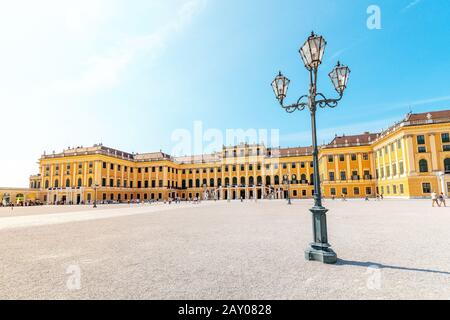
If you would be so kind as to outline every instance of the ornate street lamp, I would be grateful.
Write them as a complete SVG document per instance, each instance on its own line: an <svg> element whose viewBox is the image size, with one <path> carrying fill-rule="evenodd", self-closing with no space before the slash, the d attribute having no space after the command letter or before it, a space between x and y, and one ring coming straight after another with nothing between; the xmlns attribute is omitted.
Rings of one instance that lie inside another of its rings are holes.
<svg viewBox="0 0 450 320"><path fill-rule="evenodd" d="M94 190L94 201L93 208L97 208L97 188L100 186L96 183L95 183L91 185L93 186L92 187Z"/></svg>
<svg viewBox="0 0 450 320"><path fill-rule="evenodd" d="M283 178L284 182L287 186L288 201L288 205L291 205L290 188L290 184L289 175L284 175ZM295 177L297 176L293 175L294 179L295 179Z"/></svg>
<svg viewBox="0 0 450 320"><path fill-rule="evenodd" d="M328 74L339 96L337 99L328 99L321 93L317 92L317 72L323 58L326 42L322 36L315 35L313 31L310 36L299 50L304 64L310 75L310 83L309 94L301 96L296 103L289 105L284 105L284 99L285 99L290 81L280 72L272 83L272 87L280 104L288 113L292 113L297 110L304 110L307 106L311 115L312 140L313 150L314 182L314 205L311 209L313 220L313 235L314 239L310 246L305 252L306 259L320 261L326 263L336 263L337 256L328 242L326 214L328 210L322 206L322 199L320 185L316 125L316 113L317 107L324 108L328 107L335 108L341 99L346 88L350 72L349 68L338 63L334 69Z"/></svg>

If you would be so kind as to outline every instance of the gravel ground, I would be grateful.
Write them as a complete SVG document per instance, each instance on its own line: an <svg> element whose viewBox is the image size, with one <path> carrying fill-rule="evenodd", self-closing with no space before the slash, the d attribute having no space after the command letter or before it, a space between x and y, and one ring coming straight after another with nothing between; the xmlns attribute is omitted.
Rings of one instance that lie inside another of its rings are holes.
<svg viewBox="0 0 450 320"><path fill-rule="evenodd" d="M43 212L31 207L24 217L0 218L0 298L5 299L450 299L450 208L432 208L429 201L416 200L350 201L330 200L325 203L330 210L328 217L330 242L340 259L336 266L304 261L304 251L311 239L311 216L307 209L311 206L311 201L296 201L290 207L283 201L233 202L169 205L104 208L97 211L72 209L78 207L59 207L60 211L73 210L60 213L53 207L48 219ZM40 215L41 225L36 226L35 213ZM84 218L77 218L77 211Z"/></svg>

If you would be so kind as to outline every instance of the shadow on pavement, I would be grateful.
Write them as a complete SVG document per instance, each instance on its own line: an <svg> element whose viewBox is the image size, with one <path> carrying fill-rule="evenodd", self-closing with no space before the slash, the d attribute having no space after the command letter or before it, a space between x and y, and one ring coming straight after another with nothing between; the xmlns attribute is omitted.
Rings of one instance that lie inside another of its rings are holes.
<svg viewBox="0 0 450 320"><path fill-rule="evenodd" d="M383 269L384 268L388 269L392 269L408 271L414 271L421 272L434 273L446 275L450 275L450 272L436 270L428 269L412 268L396 266L388 265L384 265L379 263L369 262L354 261L338 259L337 263L335 264L338 266L353 266L366 267L366 268L370 267Z"/></svg>

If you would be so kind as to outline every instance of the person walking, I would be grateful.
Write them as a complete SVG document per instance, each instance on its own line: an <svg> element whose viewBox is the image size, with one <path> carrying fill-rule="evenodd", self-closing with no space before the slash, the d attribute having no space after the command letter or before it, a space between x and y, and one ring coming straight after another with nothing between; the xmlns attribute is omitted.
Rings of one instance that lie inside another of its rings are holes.
<svg viewBox="0 0 450 320"><path fill-rule="evenodd" d="M445 196L443 192L441 192L439 196L439 204L440 206L444 205L442 206L446 207Z"/></svg>
<svg viewBox="0 0 450 320"><path fill-rule="evenodd" d="M437 204L439 208L440 206L440 205L438 201L438 197L436 192L433 191L431 194L432 203L432 207L434 207L436 203Z"/></svg>

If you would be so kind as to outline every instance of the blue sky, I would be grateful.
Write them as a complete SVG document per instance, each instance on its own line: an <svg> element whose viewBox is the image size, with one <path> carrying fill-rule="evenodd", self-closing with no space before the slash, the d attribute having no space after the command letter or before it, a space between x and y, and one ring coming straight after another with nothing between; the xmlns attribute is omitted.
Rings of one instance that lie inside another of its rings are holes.
<svg viewBox="0 0 450 320"><path fill-rule="evenodd" d="M172 133L178 129L192 130L194 121L202 121L203 128L279 129L281 146L310 145L309 114L305 111L289 115L279 108L269 85L280 68L292 81L287 100L293 101L307 90L308 77L297 50L312 30L324 36L328 43L319 76L319 90L329 96L335 94L327 75L338 59L349 65L352 71L347 92L337 109L320 110L318 117L319 142L328 141L336 134L351 134L379 130L402 118L410 107L415 112L450 108L450 89L448 75L450 68L450 2L446 0L408 0L382 1L348 0L290 1L186 0L156 1L85 0L71 1L43 0L38 2L18 0L0 3L0 96L2 151L0 162L0 186L26 186L29 174L37 172L36 161L43 152L59 151L69 146L90 145L98 142L130 152L164 151L169 152L173 149ZM381 8L381 30L368 30L366 23L368 6L374 4Z"/></svg>

